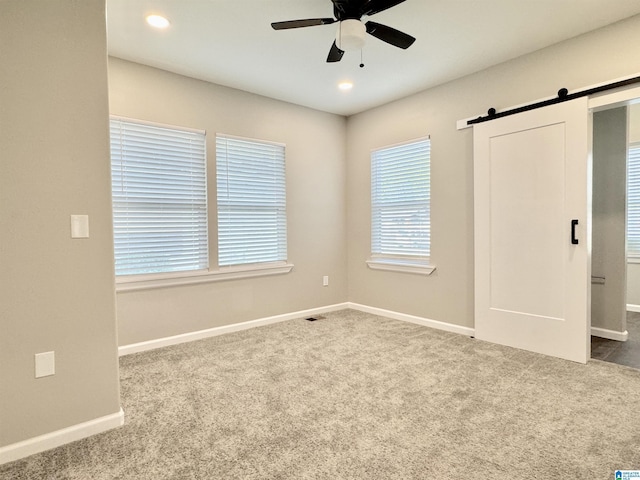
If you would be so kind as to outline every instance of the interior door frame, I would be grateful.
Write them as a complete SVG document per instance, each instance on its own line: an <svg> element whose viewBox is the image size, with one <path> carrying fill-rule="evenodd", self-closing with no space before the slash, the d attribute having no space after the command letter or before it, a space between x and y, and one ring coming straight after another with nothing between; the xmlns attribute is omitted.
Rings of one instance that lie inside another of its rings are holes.
<svg viewBox="0 0 640 480"><path fill-rule="evenodd" d="M628 86L595 95L589 97L588 104L589 113L630 105L636 103L640 103L640 86Z"/></svg>
<svg viewBox="0 0 640 480"><path fill-rule="evenodd" d="M594 95L589 97L588 105L590 134L593 135L593 114L599 112L640 103L640 86L629 86ZM618 338L612 337L606 337L625 342L628 338L628 333L625 329L625 332L621 333ZM589 300L591 303L591 291L589 291ZM593 261L590 253L589 258L589 262ZM628 284L625 281L625 290ZM590 329L590 333L593 333L593 329Z"/></svg>

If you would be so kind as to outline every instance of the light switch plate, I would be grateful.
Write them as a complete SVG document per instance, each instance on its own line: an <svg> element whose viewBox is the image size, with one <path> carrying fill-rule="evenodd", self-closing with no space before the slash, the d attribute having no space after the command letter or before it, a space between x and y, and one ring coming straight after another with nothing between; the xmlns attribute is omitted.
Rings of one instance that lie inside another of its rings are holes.
<svg viewBox="0 0 640 480"><path fill-rule="evenodd" d="M49 352L46 352L35 354L35 377L38 378L54 375L55 373L55 354L54 350Z"/></svg>
<svg viewBox="0 0 640 480"><path fill-rule="evenodd" d="M88 215L71 215L71 238L89 238L89 224Z"/></svg>

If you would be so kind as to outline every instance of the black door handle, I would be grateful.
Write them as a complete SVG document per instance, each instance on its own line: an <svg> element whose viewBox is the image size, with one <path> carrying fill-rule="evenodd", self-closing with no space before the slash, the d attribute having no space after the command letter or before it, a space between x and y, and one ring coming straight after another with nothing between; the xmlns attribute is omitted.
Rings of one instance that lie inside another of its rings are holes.
<svg viewBox="0 0 640 480"><path fill-rule="evenodd" d="M573 219L572 221L571 219L571 243L574 244L579 244L579 242L577 238L576 237L576 227L579 223L577 219Z"/></svg>

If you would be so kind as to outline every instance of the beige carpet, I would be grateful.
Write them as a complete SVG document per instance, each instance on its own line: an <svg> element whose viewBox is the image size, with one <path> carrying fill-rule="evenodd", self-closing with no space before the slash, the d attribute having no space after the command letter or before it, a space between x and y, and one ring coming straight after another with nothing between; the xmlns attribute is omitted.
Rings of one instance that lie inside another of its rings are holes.
<svg viewBox="0 0 640 480"><path fill-rule="evenodd" d="M127 423L122 428L0 467L0 479L17 479L452 479L613 479L615 469L640 469L640 371L595 360L585 366L490 344L461 336L345 309L313 323L301 319L121 358L122 398Z"/></svg>

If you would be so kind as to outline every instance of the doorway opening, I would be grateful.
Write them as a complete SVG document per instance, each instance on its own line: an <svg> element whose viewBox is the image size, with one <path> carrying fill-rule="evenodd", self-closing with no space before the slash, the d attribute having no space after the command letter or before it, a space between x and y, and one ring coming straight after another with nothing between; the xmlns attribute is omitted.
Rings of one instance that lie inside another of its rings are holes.
<svg viewBox="0 0 640 480"><path fill-rule="evenodd" d="M591 304L592 318L591 357L597 359L640 369L640 249L637 244L640 240L640 151L640 104L636 103L596 112L593 117L593 140L592 275Z"/></svg>

